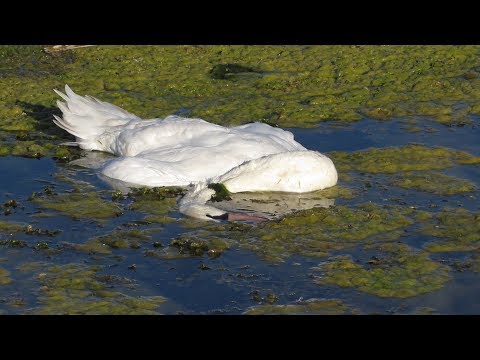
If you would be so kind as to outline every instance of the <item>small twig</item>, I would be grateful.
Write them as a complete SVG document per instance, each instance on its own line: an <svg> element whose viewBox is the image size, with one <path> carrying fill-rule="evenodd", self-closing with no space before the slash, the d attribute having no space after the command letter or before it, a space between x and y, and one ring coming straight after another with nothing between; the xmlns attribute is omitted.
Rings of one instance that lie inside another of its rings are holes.
<svg viewBox="0 0 480 360"><path fill-rule="evenodd" d="M75 49L80 48L95 46L96 45L51 45L53 46L48 46L44 48L44 52L52 54L53 53L57 53L62 51L71 50Z"/></svg>

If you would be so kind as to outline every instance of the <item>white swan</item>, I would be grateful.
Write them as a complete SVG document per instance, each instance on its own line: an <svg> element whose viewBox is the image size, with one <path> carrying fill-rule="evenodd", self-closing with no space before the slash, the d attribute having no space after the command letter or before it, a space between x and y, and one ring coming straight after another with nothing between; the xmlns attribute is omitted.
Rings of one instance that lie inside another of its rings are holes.
<svg viewBox="0 0 480 360"><path fill-rule="evenodd" d="M207 186L213 183L221 183L232 193L242 192L273 191L300 193L323 189L336 185L338 176L334 164L328 157L318 152L308 150L295 141L292 133L257 122L235 127L225 127L209 123L201 119L187 118L172 115L165 118L144 120L114 105L89 96L78 96L66 84L64 93L53 90L67 102L56 101L63 114L63 118L54 115L54 123L76 137L76 142L65 143L83 149L107 152L118 156L101 166L100 171L104 176L142 186L194 186L179 202L180 211L189 216L207 220L222 218L231 220L243 217L205 204L215 192Z"/></svg>

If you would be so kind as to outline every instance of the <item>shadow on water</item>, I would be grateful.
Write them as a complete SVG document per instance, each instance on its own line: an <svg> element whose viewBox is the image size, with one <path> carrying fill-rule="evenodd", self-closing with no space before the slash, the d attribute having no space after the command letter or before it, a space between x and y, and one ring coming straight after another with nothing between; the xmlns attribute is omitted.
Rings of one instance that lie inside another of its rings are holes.
<svg viewBox="0 0 480 360"><path fill-rule="evenodd" d="M46 106L38 104L34 104L23 101L18 100L14 103L19 106L20 106L27 116L31 117L38 121L38 130L48 135L61 137L62 138L68 138L75 139L72 135L68 134L53 123L53 115L62 116L62 112L55 106ZM29 133L30 138L35 138L35 134Z"/></svg>

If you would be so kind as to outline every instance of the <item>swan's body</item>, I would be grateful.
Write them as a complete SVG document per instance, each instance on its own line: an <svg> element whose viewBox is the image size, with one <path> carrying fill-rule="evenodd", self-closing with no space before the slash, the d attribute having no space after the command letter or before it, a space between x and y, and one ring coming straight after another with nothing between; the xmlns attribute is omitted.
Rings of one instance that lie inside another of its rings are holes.
<svg viewBox="0 0 480 360"><path fill-rule="evenodd" d="M180 211L193 217L209 219L225 212L205 204L214 192L206 186L211 183L223 183L231 193L259 191L308 192L334 186L337 181L337 173L333 162L326 156L314 151L310 151L294 140L293 133L261 123L253 123L229 128L209 123L203 120L171 116L161 119L144 120L112 104L100 101L90 96L78 96L66 85L66 95L55 90L67 103L57 102L63 113L63 118L55 117L55 123L76 137L76 142L68 144L78 146L83 149L108 152L117 156L100 167L102 175L129 183L146 186L195 186L180 202Z"/></svg>

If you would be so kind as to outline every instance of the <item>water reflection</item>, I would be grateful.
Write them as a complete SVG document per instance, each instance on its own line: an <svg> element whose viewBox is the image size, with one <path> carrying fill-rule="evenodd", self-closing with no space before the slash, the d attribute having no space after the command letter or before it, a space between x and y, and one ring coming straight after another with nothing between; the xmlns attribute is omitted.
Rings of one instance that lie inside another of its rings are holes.
<svg viewBox="0 0 480 360"><path fill-rule="evenodd" d="M310 209L316 207L329 207L335 204L335 200L322 196L322 191L314 191L316 192L298 194L294 193L277 193L273 192L257 193L239 193L231 195L232 200L215 203L215 207L231 212L240 211L246 212L253 215L273 219L278 218L294 211Z"/></svg>

